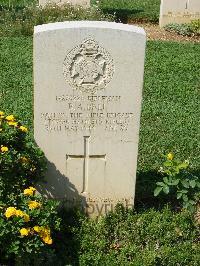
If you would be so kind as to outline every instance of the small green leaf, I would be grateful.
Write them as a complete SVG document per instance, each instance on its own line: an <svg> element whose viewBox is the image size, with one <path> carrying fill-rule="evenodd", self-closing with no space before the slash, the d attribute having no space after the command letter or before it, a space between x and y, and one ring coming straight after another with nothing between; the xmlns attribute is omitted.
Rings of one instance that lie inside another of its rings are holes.
<svg viewBox="0 0 200 266"><path fill-rule="evenodd" d="M186 200L183 204L183 208L188 209L189 205L189 204Z"/></svg>
<svg viewBox="0 0 200 266"><path fill-rule="evenodd" d="M170 176L171 175L171 171L170 170L166 170L163 172Z"/></svg>
<svg viewBox="0 0 200 266"><path fill-rule="evenodd" d="M189 164L186 162L184 162L178 165L179 170L180 169L186 169L187 168Z"/></svg>
<svg viewBox="0 0 200 266"><path fill-rule="evenodd" d="M188 202L188 196L184 194L182 197L184 202Z"/></svg>
<svg viewBox="0 0 200 266"><path fill-rule="evenodd" d="M169 194L169 186L165 185L163 188L163 190L165 194Z"/></svg>
<svg viewBox="0 0 200 266"><path fill-rule="evenodd" d="M169 182L168 178L166 177L164 177L163 180L167 185Z"/></svg>
<svg viewBox="0 0 200 266"><path fill-rule="evenodd" d="M161 191L162 191L163 187L157 187L154 191L154 195L155 197L158 196Z"/></svg>
<svg viewBox="0 0 200 266"><path fill-rule="evenodd" d="M181 198L183 194L181 193L177 193L177 199L180 199Z"/></svg>
<svg viewBox="0 0 200 266"><path fill-rule="evenodd" d="M173 165L172 161L167 161L162 164L167 167L168 167Z"/></svg>
<svg viewBox="0 0 200 266"><path fill-rule="evenodd" d="M179 175L180 170L178 166L174 168L177 175L178 173Z"/></svg>
<svg viewBox="0 0 200 266"><path fill-rule="evenodd" d="M191 200L189 200L189 204L194 205L196 204L195 201Z"/></svg>
<svg viewBox="0 0 200 266"><path fill-rule="evenodd" d="M178 192L181 192L183 194L187 194L188 192L188 190L184 189Z"/></svg>
<svg viewBox="0 0 200 266"><path fill-rule="evenodd" d="M180 179L175 179L177 180L174 180L171 184L175 186L177 186L179 183Z"/></svg>
<svg viewBox="0 0 200 266"><path fill-rule="evenodd" d="M161 186L162 187L166 185L162 182L157 182L156 184L157 186Z"/></svg>
<svg viewBox="0 0 200 266"><path fill-rule="evenodd" d="M189 186L190 186L188 181L186 180L182 180L181 182L182 184L185 188L189 188Z"/></svg>
<svg viewBox="0 0 200 266"><path fill-rule="evenodd" d="M190 204L189 204L187 209L191 210L190 211L190 212L194 212L195 210L195 206Z"/></svg>
<svg viewBox="0 0 200 266"><path fill-rule="evenodd" d="M190 180L189 183L192 188L195 188L196 184L196 180Z"/></svg>

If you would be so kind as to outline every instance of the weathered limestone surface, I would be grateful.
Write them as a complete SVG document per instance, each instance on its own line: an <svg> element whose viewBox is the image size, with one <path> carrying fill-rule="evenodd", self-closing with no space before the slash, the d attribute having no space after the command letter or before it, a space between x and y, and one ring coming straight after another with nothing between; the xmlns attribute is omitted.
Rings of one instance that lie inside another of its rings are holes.
<svg viewBox="0 0 200 266"><path fill-rule="evenodd" d="M134 202L136 174L142 93L146 37L143 29L134 26L105 22L78 22L54 23L35 27L34 39L34 133L36 142L44 152L48 161L47 183L43 189L50 197L66 199L71 203L81 199L83 206L87 206L87 212L91 215L104 213L113 208L117 202L132 206Z"/></svg>
<svg viewBox="0 0 200 266"><path fill-rule="evenodd" d="M161 0L160 13L160 18L159 23L161 28L168 24L173 23L180 23L178 24L184 23L188 23L196 19L200 19L200 0Z"/></svg>

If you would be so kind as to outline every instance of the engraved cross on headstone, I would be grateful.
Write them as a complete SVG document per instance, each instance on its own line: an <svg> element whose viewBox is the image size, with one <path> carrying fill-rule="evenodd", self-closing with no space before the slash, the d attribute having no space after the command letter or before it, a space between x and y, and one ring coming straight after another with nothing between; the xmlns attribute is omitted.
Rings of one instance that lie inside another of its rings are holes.
<svg viewBox="0 0 200 266"><path fill-rule="evenodd" d="M101 155L90 155L89 144L90 136L84 136L84 155L67 155L67 160L70 159L84 159L83 168L83 188L81 193L87 193L88 189L89 171L89 165L90 159L104 159L105 161L106 155L107 154Z"/></svg>
<svg viewBox="0 0 200 266"><path fill-rule="evenodd" d="M186 0L186 5L185 9L188 9L190 2L190 0Z"/></svg>

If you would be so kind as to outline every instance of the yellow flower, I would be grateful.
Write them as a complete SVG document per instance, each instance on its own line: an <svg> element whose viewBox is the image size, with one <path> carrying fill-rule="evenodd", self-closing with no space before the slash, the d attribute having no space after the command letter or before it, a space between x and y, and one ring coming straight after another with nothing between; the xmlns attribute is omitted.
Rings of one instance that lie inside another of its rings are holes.
<svg viewBox="0 0 200 266"><path fill-rule="evenodd" d="M39 233L40 231L40 227L38 226L34 226L33 228L35 232Z"/></svg>
<svg viewBox="0 0 200 266"><path fill-rule="evenodd" d="M33 191L29 189L25 189L24 191L24 195L31 196L33 195Z"/></svg>
<svg viewBox="0 0 200 266"><path fill-rule="evenodd" d="M50 235L50 229L49 227L41 226L42 227L38 226L34 226L33 228L35 232L37 232L41 238L43 242L47 244L51 244L53 243L52 239Z"/></svg>
<svg viewBox="0 0 200 266"><path fill-rule="evenodd" d="M47 236L42 237L43 242L47 244L52 244L52 242L53 242L51 237L49 235L45 235Z"/></svg>
<svg viewBox="0 0 200 266"><path fill-rule="evenodd" d="M0 119L4 118L4 112L0 111Z"/></svg>
<svg viewBox="0 0 200 266"><path fill-rule="evenodd" d="M25 222L29 222L30 220L30 216L24 213L23 217Z"/></svg>
<svg viewBox="0 0 200 266"><path fill-rule="evenodd" d="M30 188L24 190L24 195L30 196L34 196L33 195L36 190L36 189L32 187L28 187Z"/></svg>
<svg viewBox="0 0 200 266"><path fill-rule="evenodd" d="M36 190L34 187L30 186L29 189L33 191L37 191Z"/></svg>
<svg viewBox="0 0 200 266"><path fill-rule="evenodd" d="M28 236L30 232L30 228L23 228L19 230L21 231L20 232L21 236Z"/></svg>
<svg viewBox="0 0 200 266"><path fill-rule="evenodd" d="M50 228L48 227L41 226L39 231L39 235L44 243L48 244L52 244L52 242L53 242L51 237L50 234Z"/></svg>
<svg viewBox="0 0 200 266"><path fill-rule="evenodd" d="M169 160L173 160L174 156L174 154L170 152L167 156L168 161Z"/></svg>
<svg viewBox="0 0 200 266"><path fill-rule="evenodd" d="M45 234L50 234L50 228L48 227L42 227L42 232Z"/></svg>
<svg viewBox="0 0 200 266"><path fill-rule="evenodd" d="M4 215L7 217L5 218L9 218L15 215L16 215L16 208L14 207L8 207L5 212Z"/></svg>
<svg viewBox="0 0 200 266"><path fill-rule="evenodd" d="M17 126L18 123L13 121L8 121L8 125L13 126Z"/></svg>
<svg viewBox="0 0 200 266"><path fill-rule="evenodd" d="M7 152L8 151L8 147L4 146L1 146L1 152Z"/></svg>
<svg viewBox="0 0 200 266"><path fill-rule="evenodd" d="M27 132L28 130L26 127L22 126L20 126L19 129L24 132Z"/></svg>
<svg viewBox="0 0 200 266"><path fill-rule="evenodd" d="M41 203L40 203L36 201L29 201L28 203L29 209L33 209L40 208L41 207Z"/></svg>
<svg viewBox="0 0 200 266"><path fill-rule="evenodd" d="M10 115L6 117L6 120L9 121L15 121L15 119L13 115Z"/></svg>
<svg viewBox="0 0 200 266"><path fill-rule="evenodd" d="M15 216L16 215L18 217L24 217L24 215L23 211L19 210L16 210Z"/></svg>

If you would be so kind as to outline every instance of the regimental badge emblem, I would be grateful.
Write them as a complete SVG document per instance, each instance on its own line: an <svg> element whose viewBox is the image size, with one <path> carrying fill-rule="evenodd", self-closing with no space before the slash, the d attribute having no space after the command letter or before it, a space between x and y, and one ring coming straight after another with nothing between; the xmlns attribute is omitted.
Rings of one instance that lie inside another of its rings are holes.
<svg viewBox="0 0 200 266"><path fill-rule="evenodd" d="M113 76L114 72L114 65L113 60L111 56L108 51L102 47L92 38L89 38L84 40L81 44L72 49L67 55L64 61L63 66L63 73L66 80L70 85L74 89L80 90L80 91L93 94L100 90L104 89L111 80Z"/></svg>

